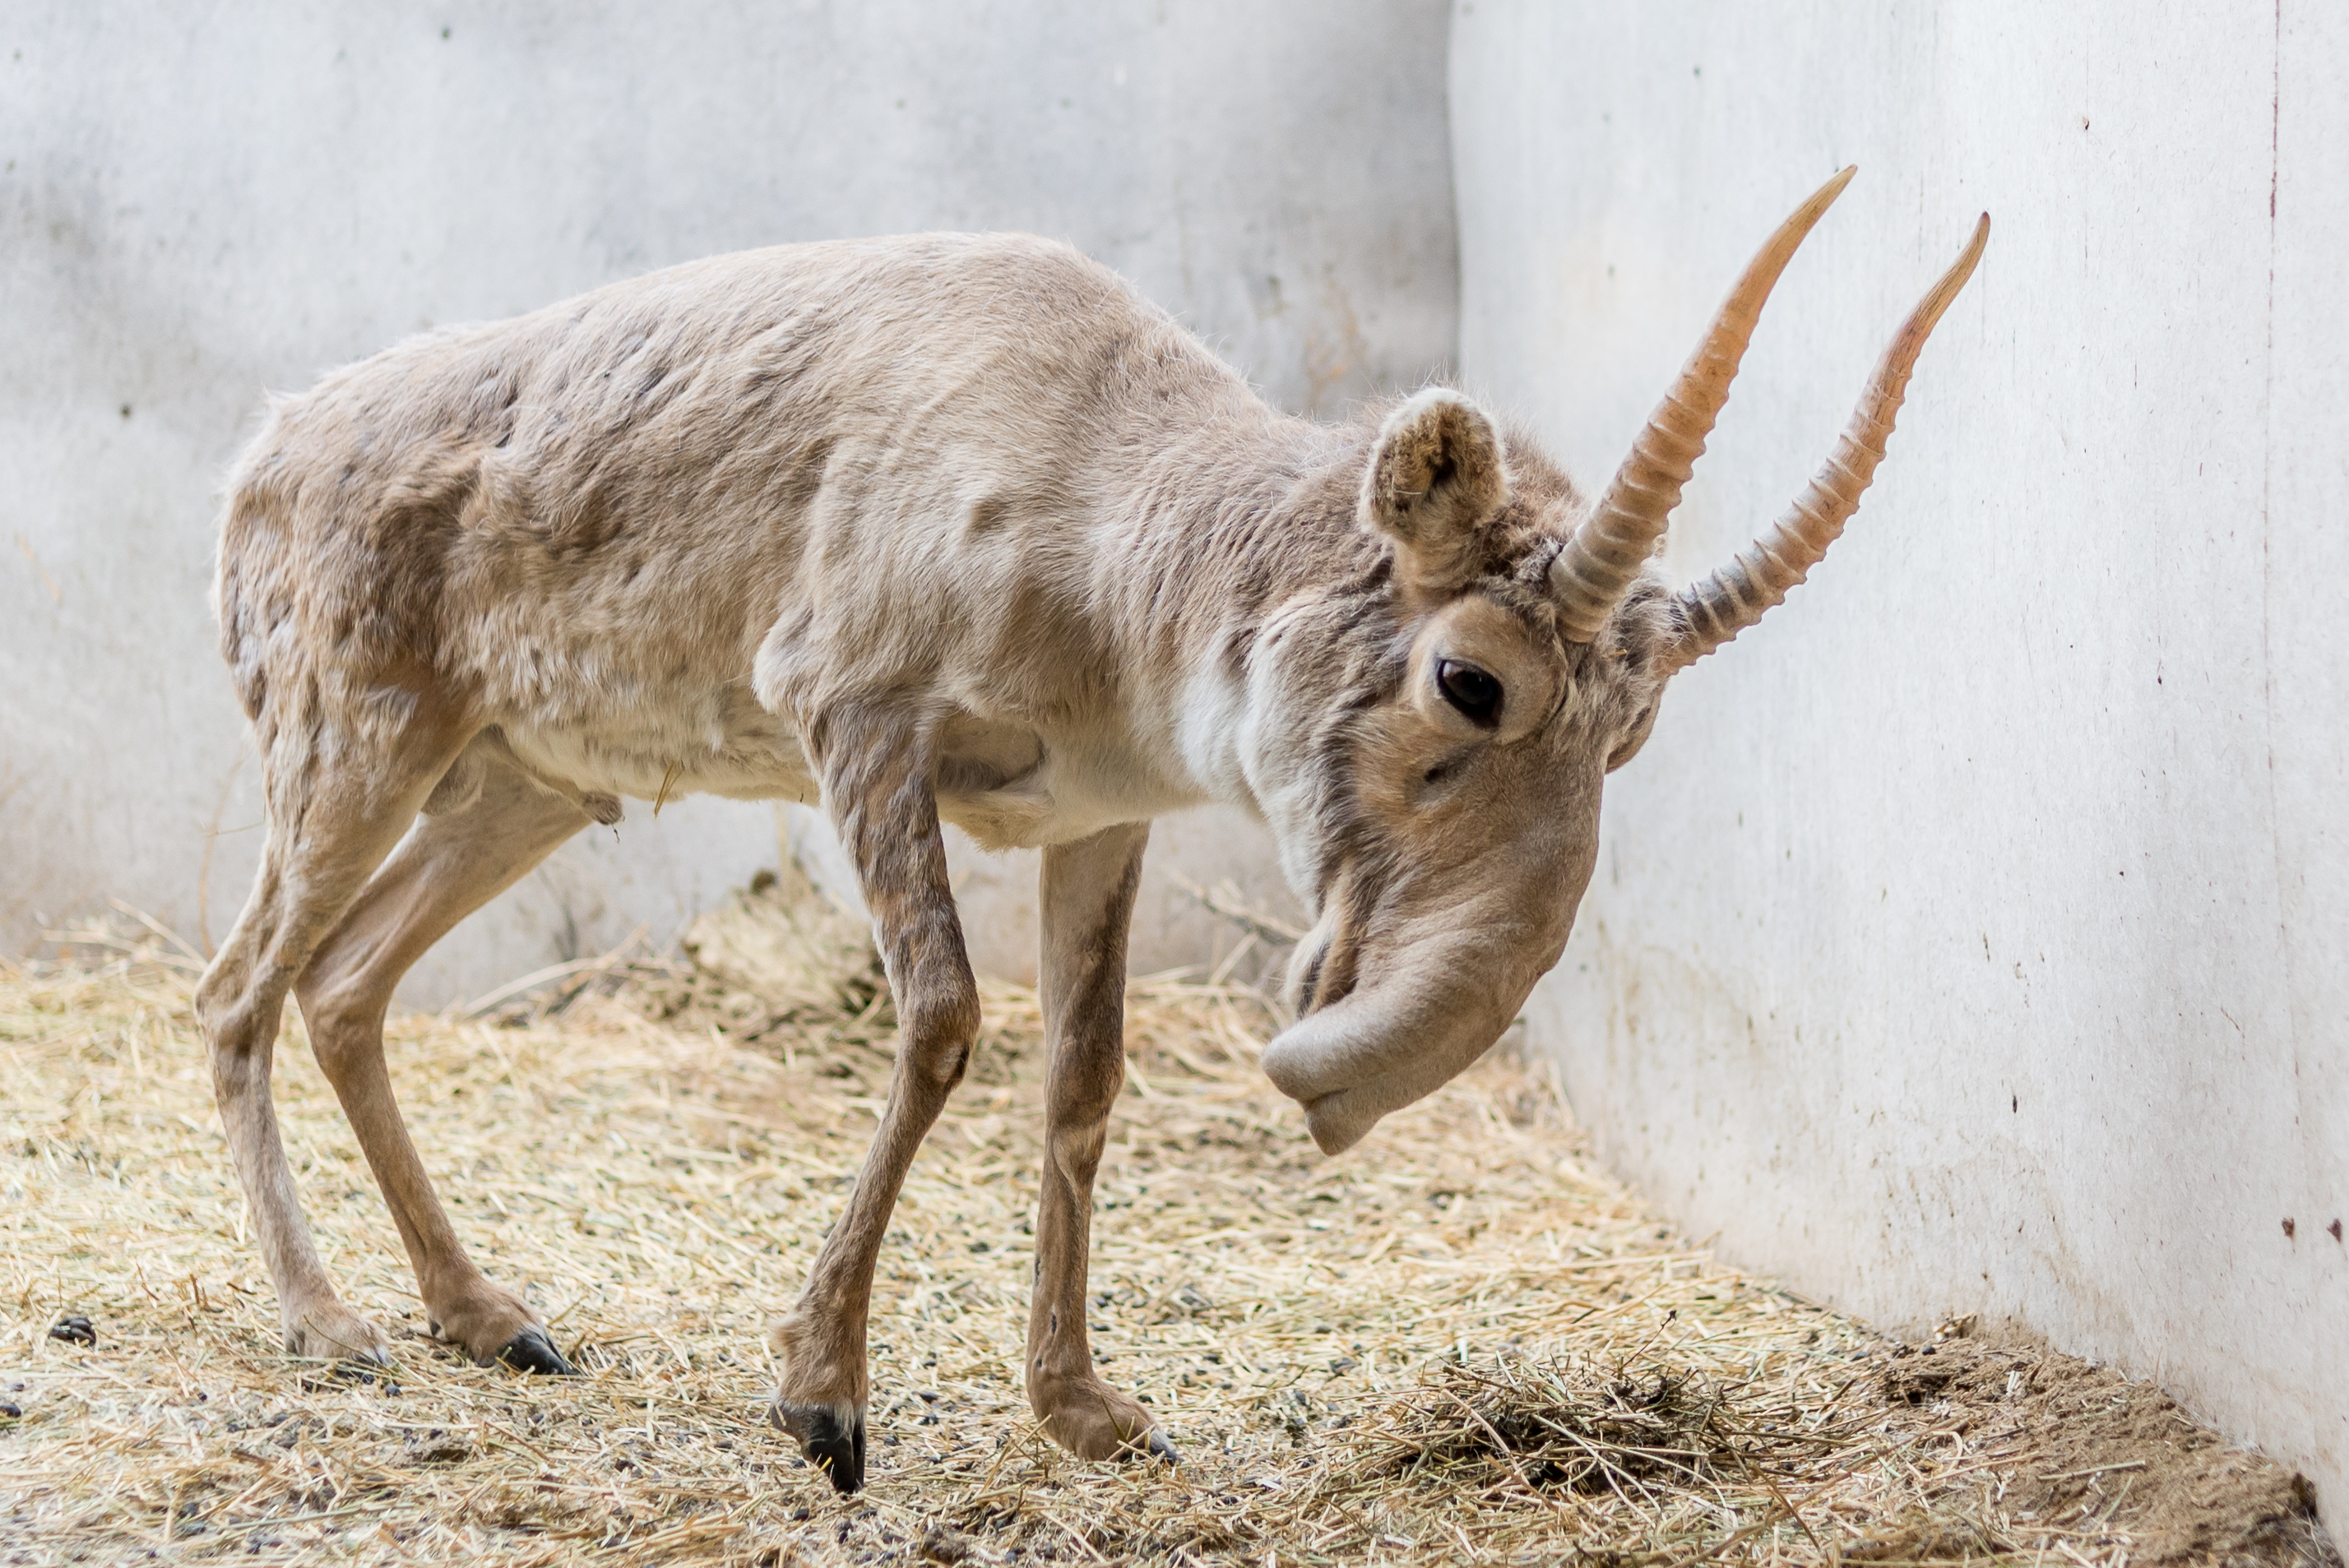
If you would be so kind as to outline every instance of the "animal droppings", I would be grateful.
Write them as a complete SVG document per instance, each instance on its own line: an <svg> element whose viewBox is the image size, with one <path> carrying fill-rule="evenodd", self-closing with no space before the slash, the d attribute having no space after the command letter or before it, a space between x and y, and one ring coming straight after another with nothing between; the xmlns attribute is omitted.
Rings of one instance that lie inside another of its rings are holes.
<svg viewBox="0 0 2349 1568"><path fill-rule="evenodd" d="M47 1336L52 1339L86 1346L95 1346L97 1343L96 1331L89 1318L80 1314L69 1314L60 1318L47 1329Z"/></svg>

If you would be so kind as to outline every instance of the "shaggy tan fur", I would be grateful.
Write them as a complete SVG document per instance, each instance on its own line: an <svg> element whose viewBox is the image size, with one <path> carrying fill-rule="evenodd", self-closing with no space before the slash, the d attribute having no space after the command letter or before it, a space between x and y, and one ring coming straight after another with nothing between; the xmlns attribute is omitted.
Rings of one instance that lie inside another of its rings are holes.
<svg viewBox="0 0 2349 1568"><path fill-rule="evenodd" d="M1284 417L1122 280L1064 246L1029 237L936 235L750 252L654 273L514 320L419 336L276 405L233 477L216 585L223 646L267 769L269 833L254 896L199 992L222 1113L295 1351L383 1358L385 1336L340 1301L307 1233L274 1117L267 1076L283 998L291 989L395 1216L436 1331L480 1359L567 1370L529 1309L464 1256L409 1140L382 1062L381 1025L396 981L430 944L587 821L685 791L823 800L861 875L903 1029L889 1104L843 1213L781 1326L776 1417L844 1490L862 1484L867 1395L864 1327L876 1253L915 1150L962 1074L979 1019L939 837L943 820L992 846L1044 846L1042 977L1053 1061L1028 1387L1047 1430L1082 1455L1164 1449L1144 1408L1095 1376L1083 1334L1091 1190L1107 1111L1122 1080L1120 1000L1126 925L1150 819L1204 800L1238 803L1272 825L1290 882L1318 916L1291 973L1296 1022L1264 1064L1331 1153L1477 1058L1560 953L1594 856L1602 777L1644 738L1683 626L1662 583L1642 577L1588 640L1563 636L1548 574L1582 508L1559 470L1454 392L1433 390L1338 428Z"/></svg>

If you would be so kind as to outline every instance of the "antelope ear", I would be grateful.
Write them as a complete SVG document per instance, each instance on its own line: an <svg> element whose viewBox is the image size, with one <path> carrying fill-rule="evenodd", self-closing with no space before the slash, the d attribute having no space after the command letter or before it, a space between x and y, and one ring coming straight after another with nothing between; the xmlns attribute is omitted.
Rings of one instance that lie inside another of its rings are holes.
<svg viewBox="0 0 2349 1568"><path fill-rule="evenodd" d="M1509 483L1496 432L1487 417L1464 397L1447 389L1433 388L1419 393L1395 409L1383 424L1363 481L1358 511L1362 524L1392 538L1398 547L1397 577L1426 587L1457 587L1472 574L1475 559L1472 546L1479 528L1506 500Z"/></svg>

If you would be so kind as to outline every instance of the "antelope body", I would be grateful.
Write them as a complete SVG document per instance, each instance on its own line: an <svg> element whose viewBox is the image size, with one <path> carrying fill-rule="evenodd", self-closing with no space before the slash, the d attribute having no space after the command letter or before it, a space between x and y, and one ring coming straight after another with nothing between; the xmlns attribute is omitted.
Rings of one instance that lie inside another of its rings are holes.
<svg viewBox="0 0 2349 1568"><path fill-rule="evenodd" d="M1271 824L1288 880L1316 917L1288 976L1297 1019L1263 1058L1330 1153L1478 1057L1560 953L1592 864L1603 776L1642 743L1668 676L1747 625L1816 562L1866 488L1918 348L1979 257L1988 221L1889 350L1836 456L1790 516L1723 573L1676 594L1646 563L1723 399L1763 297L1848 170L1799 209L1751 266L1621 471L1591 502L1531 445L1440 388L1337 428L1279 415L1164 315L1068 247L1020 236L928 236L757 251L667 270L508 322L419 336L276 405L233 477L215 587L224 650L264 761L269 827L255 890L198 994L231 1145L295 1353L386 1359L385 1336L340 1300L307 1234L268 1094L273 1040L290 989L399 1226L435 1333L484 1362L570 1370L524 1303L488 1281L461 1250L405 1130L385 1069L380 1029L396 982L432 943L589 821L617 821L621 797L821 798L858 871L902 1023L890 1099L853 1192L776 1337L784 1361L774 1415L843 1491L864 1480L866 1305L879 1242L916 1147L963 1072L979 1013L945 867L942 819L989 846L1042 847L1040 979L1051 1059L1026 1387L1048 1431L1082 1456L1171 1451L1141 1404L1098 1380L1085 1335L1090 1190L1122 1072L1123 944L1150 819L1200 801L1237 802Z"/></svg>

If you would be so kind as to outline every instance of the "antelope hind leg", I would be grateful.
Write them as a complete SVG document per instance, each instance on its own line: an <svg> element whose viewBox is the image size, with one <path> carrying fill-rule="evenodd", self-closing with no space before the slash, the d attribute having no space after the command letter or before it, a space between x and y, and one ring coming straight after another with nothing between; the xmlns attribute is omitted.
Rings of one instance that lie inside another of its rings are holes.
<svg viewBox="0 0 2349 1568"><path fill-rule="evenodd" d="M1094 1460L1143 1453L1171 1460L1175 1451L1140 1402L1100 1380L1086 1336L1092 1189L1105 1141L1107 1119L1123 1082L1123 1006L1129 923L1149 830L1145 823L1112 828L1074 845L1047 848L1042 859L1040 984L1050 1057L1046 1148L1036 1232L1036 1276L1028 1338L1026 1381L1030 1406L1051 1438L1081 1457Z"/></svg>
<svg viewBox="0 0 2349 1568"><path fill-rule="evenodd" d="M315 954L295 986L316 1055L354 1128L409 1253L433 1333L481 1365L502 1362L525 1372L565 1375L574 1371L523 1299L488 1281L463 1251L409 1138L386 1069L381 1028L395 986L424 952L465 917L528 872L590 820L576 804L540 787L478 748L457 766L479 770L478 789L460 809L423 818Z"/></svg>
<svg viewBox="0 0 2349 1568"><path fill-rule="evenodd" d="M259 726L264 758L272 757L271 735L298 727L325 734L293 767L281 764L267 777L268 820L261 863L247 905L198 986L194 1011L209 1043L216 1099L258 1243L279 1302L286 1348L299 1357L388 1362L388 1343L376 1325L341 1301L312 1240L284 1148L269 1083L285 992L367 879L394 846L427 794L463 746L464 737L419 717L393 736L343 727L315 714L278 716L264 711Z"/></svg>
<svg viewBox="0 0 2349 1568"><path fill-rule="evenodd" d="M820 750L825 798L860 878L898 1011L901 1037L887 1103L843 1212L824 1241L798 1300L773 1331L772 1342L784 1363L770 1414L842 1492L854 1492L864 1483L868 1383L865 1341L871 1284L881 1240L916 1150L965 1069L979 1026L978 1000L950 889L926 750L910 724L889 716L834 715L823 726Z"/></svg>

